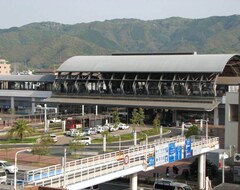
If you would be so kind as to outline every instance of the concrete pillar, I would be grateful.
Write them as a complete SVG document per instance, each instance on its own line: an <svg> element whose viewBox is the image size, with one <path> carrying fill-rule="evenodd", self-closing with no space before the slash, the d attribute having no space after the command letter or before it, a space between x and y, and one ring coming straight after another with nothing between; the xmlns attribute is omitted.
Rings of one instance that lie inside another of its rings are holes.
<svg viewBox="0 0 240 190"><path fill-rule="evenodd" d="M84 114L84 105L82 105L82 117Z"/></svg>
<svg viewBox="0 0 240 190"><path fill-rule="evenodd" d="M214 125L218 126L219 124L219 115L218 108L217 106L214 110Z"/></svg>
<svg viewBox="0 0 240 190"><path fill-rule="evenodd" d="M96 115L98 115L98 105L96 105L95 114Z"/></svg>
<svg viewBox="0 0 240 190"><path fill-rule="evenodd" d="M62 129L65 134L66 128L66 120L63 120L62 123Z"/></svg>
<svg viewBox="0 0 240 190"><path fill-rule="evenodd" d="M162 140L162 132L163 134L162 124L160 127L160 140Z"/></svg>
<svg viewBox="0 0 240 190"><path fill-rule="evenodd" d="M103 152L106 152L106 135L103 135Z"/></svg>
<svg viewBox="0 0 240 190"><path fill-rule="evenodd" d="M172 122L176 122L177 118L177 112L178 111L174 110L172 112Z"/></svg>
<svg viewBox="0 0 240 190"><path fill-rule="evenodd" d="M15 108L14 101L14 97L11 97L11 109L14 110L15 109L14 106Z"/></svg>
<svg viewBox="0 0 240 190"><path fill-rule="evenodd" d="M32 102L31 109L33 111L31 111L33 115L35 112L35 106L36 108L35 99L33 96L31 100Z"/></svg>
<svg viewBox="0 0 240 190"><path fill-rule="evenodd" d="M201 154L200 156L199 154L198 163L198 176L199 190L201 190L205 188L206 171L206 154Z"/></svg>
<svg viewBox="0 0 240 190"><path fill-rule="evenodd" d="M137 177L137 173L135 173L131 175L130 178L130 190L137 190L137 185L138 187L137 181L138 181Z"/></svg>
<svg viewBox="0 0 240 190"><path fill-rule="evenodd" d="M137 146L137 134L136 130L133 131L134 141L134 146Z"/></svg>

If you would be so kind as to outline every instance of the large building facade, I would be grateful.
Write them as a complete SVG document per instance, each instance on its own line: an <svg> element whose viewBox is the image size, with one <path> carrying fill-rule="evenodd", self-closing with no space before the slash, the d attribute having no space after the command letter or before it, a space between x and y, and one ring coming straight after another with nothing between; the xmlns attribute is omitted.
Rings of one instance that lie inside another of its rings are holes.
<svg viewBox="0 0 240 190"><path fill-rule="evenodd" d="M226 119L227 125L231 125L228 121L228 108L225 104L229 98L228 94L236 85L240 75L240 55L230 54L215 54L209 55L187 54L139 54L129 55L92 56L74 56L64 62L57 70L56 75L48 76L31 77L19 78L16 76L9 78L0 78L0 106L6 104L16 108L15 101L19 95L27 97L26 91L32 92L30 101L32 106L27 106L33 111L36 102L41 102L57 106L62 110L74 111L76 113L82 113L86 111L83 106L88 106L88 112L105 111L106 108L129 109L141 107L147 110L150 117L159 111L170 112L171 117L163 117L174 122L186 120L185 113L195 115L199 119L209 119L211 123L217 125L221 124L224 125ZM232 131L240 133L238 127L233 130L229 127L224 135L232 135ZM237 142L227 142L227 145ZM237 106L238 101L234 101ZM235 115L239 116L239 111Z"/></svg>

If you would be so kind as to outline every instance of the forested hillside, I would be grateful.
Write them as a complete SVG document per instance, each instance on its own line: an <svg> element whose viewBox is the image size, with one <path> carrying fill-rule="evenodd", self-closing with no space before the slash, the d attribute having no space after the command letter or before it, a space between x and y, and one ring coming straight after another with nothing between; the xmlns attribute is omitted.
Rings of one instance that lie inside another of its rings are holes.
<svg viewBox="0 0 240 190"><path fill-rule="evenodd" d="M16 27L8 29L0 30L0 56L6 59L11 63L18 62L29 68L56 68L64 61L70 57L76 55L104 55L122 52L128 53L139 52L188 52L196 51L199 53L240 53L240 16L234 15L223 17L211 17L203 19L189 19L174 17L166 19L160 20L145 21L133 19L122 19L110 20L102 22L98 22L84 23L72 25L66 25L52 22L34 23L20 27Z"/></svg>

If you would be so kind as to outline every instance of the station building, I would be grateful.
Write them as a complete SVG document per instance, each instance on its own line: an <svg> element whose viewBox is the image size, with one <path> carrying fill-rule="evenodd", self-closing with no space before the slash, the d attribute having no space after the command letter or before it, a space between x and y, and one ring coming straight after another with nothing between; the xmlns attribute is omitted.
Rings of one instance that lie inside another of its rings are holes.
<svg viewBox="0 0 240 190"><path fill-rule="evenodd" d="M86 109L83 112L83 105L88 106L88 111L92 112L97 109L100 112L104 112L111 108L124 109L131 114L131 108L141 107L149 111L147 115L153 119L155 114L160 111L164 118L173 122L180 121L184 121L190 118L184 117L192 115L193 119L209 119L210 122L216 125L225 125L226 132L225 135L235 135L240 134L238 118L239 113L237 100L233 102L229 101L230 93L238 94L238 84L240 72L240 55L230 54L214 54L202 55L194 53L187 53L185 54L119 54L104 56L74 56L67 60L57 69L57 73L44 82L44 91L52 94L50 95L45 95L45 103L57 105L62 110L73 111L77 113L84 113ZM18 80L0 78L0 83L6 83L7 89L0 85L0 93L5 90L12 91L29 91L26 89L16 89L18 83L37 82L38 79L33 81L29 78ZM231 137L227 145L238 142ZM30 102L37 102L32 95ZM15 97L17 92L8 96ZM28 89L36 93L37 89ZM3 97L7 97L1 95L0 102Z"/></svg>

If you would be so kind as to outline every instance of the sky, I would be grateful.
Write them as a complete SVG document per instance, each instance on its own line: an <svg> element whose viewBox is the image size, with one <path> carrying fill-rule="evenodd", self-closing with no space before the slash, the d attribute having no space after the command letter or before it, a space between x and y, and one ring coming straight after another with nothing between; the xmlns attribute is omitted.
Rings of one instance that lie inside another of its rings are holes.
<svg viewBox="0 0 240 190"><path fill-rule="evenodd" d="M6 29L12 27L18 27L35 22L51 21L66 24L86 23L94 21L101 21L119 18L134 18L144 20L148 20L163 19L171 17L196 18L206 18L212 16L227 16L236 14L240 16L240 0L0 0L0 29Z"/></svg>

